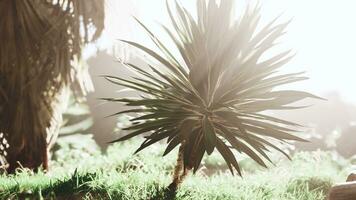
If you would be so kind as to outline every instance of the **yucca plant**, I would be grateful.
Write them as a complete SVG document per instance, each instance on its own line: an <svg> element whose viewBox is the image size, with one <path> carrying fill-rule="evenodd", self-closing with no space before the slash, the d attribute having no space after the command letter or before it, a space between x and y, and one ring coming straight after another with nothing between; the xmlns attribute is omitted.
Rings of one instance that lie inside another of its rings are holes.
<svg viewBox="0 0 356 200"><path fill-rule="evenodd" d="M47 156L48 138L54 139L60 123L61 113L57 113L56 106L61 103L60 97L69 87L87 90L82 73L85 69L77 64L81 57L81 49L85 44L98 38L104 27L104 0L1 0L0 5L0 125L0 132L3 133L9 144L6 157L9 166L8 171L13 172L19 166L36 169L42 165L47 170Z"/></svg>
<svg viewBox="0 0 356 200"><path fill-rule="evenodd" d="M279 37L283 34L288 23L275 25L275 20L263 27L257 32L260 16L260 10L258 6L252 9L248 8L237 21L233 16L234 0L215 1L197 0L197 15L196 19L183 7L176 3L175 14L167 1L167 8L174 28L163 27L173 41L180 55L176 56L172 51L139 21L161 53L158 53L140 44L129 41L123 41L141 50L149 56L159 64L147 64L146 68L130 63L123 63L138 75L129 79L112 76L105 76L109 81L115 84L136 90L141 94L139 98L107 98L106 100L124 103L131 108L115 114L130 113L140 114L131 120L133 124L126 128L130 133L112 142L124 141L144 133L146 139L137 150L137 152L159 141L166 139L168 144L163 155L167 154L179 145L179 153L176 167L173 174L173 181L169 188L175 190L189 171L197 172L205 154L211 155L215 149L221 154L230 170L234 174L234 167L241 176L241 169L236 159L237 153L244 153L262 166L266 166L265 161L271 161L267 153L272 148L288 156L276 142L297 141L306 141L294 135L300 129L300 125L270 116L262 111L293 109L302 108L291 104L305 98L319 98L307 92L288 90L277 90L276 87L308 79L300 73L282 74L276 72L293 57L288 50L265 59L261 58L265 52L272 48Z"/></svg>

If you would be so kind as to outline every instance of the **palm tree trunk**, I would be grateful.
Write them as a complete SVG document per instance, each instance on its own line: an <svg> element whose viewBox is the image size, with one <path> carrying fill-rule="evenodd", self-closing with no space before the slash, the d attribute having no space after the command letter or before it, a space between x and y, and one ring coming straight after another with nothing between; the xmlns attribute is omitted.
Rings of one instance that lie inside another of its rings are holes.
<svg viewBox="0 0 356 200"><path fill-rule="evenodd" d="M0 129L5 129L7 133L7 138L9 145L8 153L6 157L7 163L9 166L8 173L14 173L17 168L26 168L37 171L40 168L46 171L48 170L49 151L56 140L62 120L62 115L69 99L69 87L62 87L59 94L50 98L52 103L49 105L39 103L43 97L33 92L28 92L25 97L26 101L21 99L12 105L6 108L8 113L12 113L9 123L12 122L16 122L12 126L6 127L0 127Z"/></svg>
<svg viewBox="0 0 356 200"><path fill-rule="evenodd" d="M175 194L178 188L181 184L190 171L191 169L191 168L184 166L184 143L182 143L179 149L177 161L173 174L173 179L172 183L168 186L169 191Z"/></svg>
<svg viewBox="0 0 356 200"><path fill-rule="evenodd" d="M11 148L12 144L10 142L9 156L6 157L9 167L6 171L11 174L15 173L16 169L22 168L26 168L35 170L36 172L41 166L43 170L47 171L48 169L48 158L47 143L45 139L46 138L41 138L41 140L33 141L35 140L28 140L24 145L20 152L15 149L16 148Z"/></svg>
<svg viewBox="0 0 356 200"><path fill-rule="evenodd" d="M52 120L57 114L53 104L61 90L71 83L71 87L86 90L85 77L81 77L83 72L83 66L76 62L81 60L81 47L90 42L98 39L104 27L104 0L67 0L63 1L39 0L28 1L16 0L2 0L0 4L0 57L0 132L4 133L9 145L6 156L6 160L9 165L8 172L13 173L17 167L24 167L37 170L41 165L46 171L48 167L48 151L47 136L51 137L51 144L55 141L57 135L52 135L57 129L59 122L53 124ZM96 27L94 35L90 38L88 30Z"/></svg>
<svg viewBox="0 0 356 200"><path fill-rule="evenodd" d="M28 90L23 92L20 98L14 97L15 101L8 105L6 109L6 113L10 113L8 115L7 123L1 124L5 127L0 127L6 134L9 145L8 154L6 158L9 165L8 172L13 174L17 168L27 168L33 170L37 170L42 166L43 170L48 170L47 136L51 120L52 113L53 113L52 109L47 107L48 105L44 104L42 100L43 96L37 92L33 87L29 87Z"/></svg>

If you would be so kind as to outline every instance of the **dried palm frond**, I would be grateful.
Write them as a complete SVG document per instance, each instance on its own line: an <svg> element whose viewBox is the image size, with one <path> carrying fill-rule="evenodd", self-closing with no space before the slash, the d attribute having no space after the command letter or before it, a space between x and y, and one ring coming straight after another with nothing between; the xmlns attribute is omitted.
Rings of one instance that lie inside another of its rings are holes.
<svg viewBox="0 0 356 200"><path fill-rule="evenodd" d="M139 21L148 34L159 49L159 53L132 41L124 41L146 53L159 64L148 64L148 70L131 63L125 63L128 68L141 76L135 76L130 79L112 76L105 76L109 81L115 84L133 89L141 93L141 98L107 98L106 100L124 103L131 108L116 114L127 113L140 113L140 115L132 119L132 125L126 128L130 133L113 142L123 141L142 134L148 134L137 152L159 141L166 139L168 144L164 156L180 145L178 162L171 187L176 188L189 170L197 171L205 154L210 155L215 149L221 154L233 174L235 168L241 176L241 170L236 158L238 152L246 154L259 164L266 167L265 161L271 161L266 152L271 148L281 152L288 156L275 142L298 141L305 140L295 135L300 126L294 123L267 115L261 111L293 109L301 108L290 104L306 98L319 98L306 92L287 90L277 90L276 87L307 79L300 73L284 74L280 75L276 72L292 58L289 51L283 52L265 59L261 58L264 53L274 46L275 41L283 34L288 23L277 25L273 21L258 31L257 27L260 19L260 8L247 9L239 20L234 20L233 11L234 4L233 0L225 0L218 4L216 0L197 0L197 20L187 10L176 3L176 14L172 12L168 2L167 7L174 29L163 27L174 42L180 54L179 57L175 56L167 46L162 42Z"/></svg>
<svg viewBox="0 0 356 200"><path fill-rule="evenodd" d="M19 162L25 167L36 168L43 164L47 169L46 156L47 148L46 144L47 130L54 112L53 105L57 95L71 83L77 83L71 86L82 85L78 73L81 69L71 63L76 59L80 59L82 45L96 39L103 29L104 5L104 0L1 0L0 5L0 121L0 131L5 133L10 146L7 158L10 165L9 171L13 171Z"/></svg>

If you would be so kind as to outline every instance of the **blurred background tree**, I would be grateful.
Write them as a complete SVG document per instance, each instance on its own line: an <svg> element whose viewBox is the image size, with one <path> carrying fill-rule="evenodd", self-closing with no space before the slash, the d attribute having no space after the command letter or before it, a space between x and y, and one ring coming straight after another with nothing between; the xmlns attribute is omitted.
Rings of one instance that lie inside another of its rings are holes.
<svg viewBox="0 0 356 200"><path fill-rule="evenodd" d="M104 27L104 0L2 0L0 4L0 41L1 45L0 50L0 129L9 144L5 158L8 164L8 172L13 172L20 166L32 169L37 169L42 165L44 169L48 169L48 150L55 140L61 124L62 110L66 107L63 103L69 98L69 89L75 90L75 96L80 97L92 88L85 64L81 60L81 51L84 45L97 39L100 35Z"/></svg>

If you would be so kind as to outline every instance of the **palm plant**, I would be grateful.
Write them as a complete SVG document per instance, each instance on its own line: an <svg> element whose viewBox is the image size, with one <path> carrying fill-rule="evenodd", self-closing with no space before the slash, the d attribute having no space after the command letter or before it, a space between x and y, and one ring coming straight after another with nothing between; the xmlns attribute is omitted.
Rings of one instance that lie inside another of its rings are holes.
<svg viewBox="0 0 356 200"><path fill-rule="evenodd" d="M136 152L140 151L157 142L166 139L168 144L163 155L168 154L179 145L179 150L177 164L173 174L173 181L169 188L175 191L189 171L193 170L194 174L198 170L205 152L209 155L216 150L221 154L230 170L234 174L234 167L241 176L241 170L236 158L237 152L246 154L259 164L266 167L265 161L271 161L267 153L271 147L289 157L276 142L297 141L306 141L292 133L299 131L301 125L270 116L262 111L293 109L302 108L291 104L305 98L319 98L307 92L288 90L276 90L276 87L308 79L302 73L278 74L277 70L291 59L290 51L283 52L266 59L261 58L267 50L274 46L275 41L283 34L288 23L275 25L275 20L257 31L260 17L258 5L253 9L247 9L239 20L234 20L233 14L234 0L223 0L218 4L216 0L197 0L197 20L185 8L176 3L176 14L173 13L168 2L167 7L174 29L162 26L173 41L181 57L176 57L166 45L162 42L139 21L161 53L158 53L140 44L129 41L123 41L145 52L160 64L147 64L148 70L131 63L123 63L137 74L130 79L112 76L105 76L109 81L115 84L136 90L142 94L139 98L106 98L106 100L124 103L131 108L115 114L130 113L140 113L137 117L131 119L132 125L124 129L132 132L112 142L123 141L142 134L146 133L145 140Z"/></svg>
<svg viewBox="0 0 356 200"><path fill-rule="evenodd" d="M71 84L72 88L79 88L86 92L86 81L81 74L85 69L74 63L81 59L81 49L85 44L98 38L103 29L104 7L104 1L92 0L1 0L0 5L0 41L1 45L0 50L0 132L4 133L9 145L6 159L9 165L8 171L12 172L19 166L35 169L42 165L47 170L47 151L48 143L47 138L56 138L52 136L57 132L60 123L57 119L62 115L55 110L61 102L60 97Z"/></svg>

